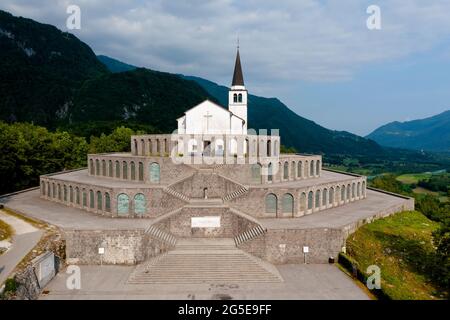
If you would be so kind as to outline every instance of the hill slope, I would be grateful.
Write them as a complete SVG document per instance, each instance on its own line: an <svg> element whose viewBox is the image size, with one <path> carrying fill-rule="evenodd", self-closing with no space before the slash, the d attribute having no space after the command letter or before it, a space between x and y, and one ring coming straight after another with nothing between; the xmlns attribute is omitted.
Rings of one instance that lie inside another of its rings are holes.
<svg viewBox="0 0 450 320"><path fill-rule="evenodd" d="M30 19L15 17L8 13L0 10L0 98L0 119L11 121L31 121L48 126L54 126L56 121L66 113L73 93L84 81L102 74L109 73L106 67L98 61L91 48L71 34L63 32L53 26L39 23Z"/></svg>
<svg viewBox="0 0 450 320"><path fill-rule="evenodd" d="M118 60L114 59L104 55L97 55L98 60L106 66L111 72L116 73L135 70L138 67L131 65L127 64Z"/></svg>
<svg viewBox="0 0 450 320"><path fill-rule="evenodd" d="M405 122L393 122L385 125L377 129L366 137L372 139L383 145L393 147L407 148L421 150L449 152L450 150L450 109L440 114L428 118Z"/></svg>

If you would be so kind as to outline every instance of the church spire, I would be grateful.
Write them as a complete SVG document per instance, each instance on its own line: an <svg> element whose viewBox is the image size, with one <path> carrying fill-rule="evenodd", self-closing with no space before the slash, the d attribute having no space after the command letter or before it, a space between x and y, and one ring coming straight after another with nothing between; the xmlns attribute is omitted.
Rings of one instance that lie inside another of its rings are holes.
<svg viewBox="0 0 450 320"><path fill-rule="evenodd" d="M238 44L234 71L233 75L232 86L244 86L243 74L242 71L240 59L239 50L239 46Z"/></svg>

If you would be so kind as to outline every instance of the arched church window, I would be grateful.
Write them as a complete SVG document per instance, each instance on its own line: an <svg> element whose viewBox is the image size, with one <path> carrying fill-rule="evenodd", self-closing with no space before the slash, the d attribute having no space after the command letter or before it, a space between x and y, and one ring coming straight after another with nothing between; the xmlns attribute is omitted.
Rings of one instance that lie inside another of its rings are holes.
<svg viewBox="0 0 450 320"><path fill-rule="evenodd" d="M308 165L308 161L306 159L305 163L304 172L305 174L304 175L306 179L308 176L308 171L309 169Z"/></svg>
<svg viewBox="0 0 450 320"><path fill-rule="evenodd" d="M242 103L242 95L240 92L238 95L238 102L241 103Z"/></svg>
<svg viewBox="0 0 450 320"><path fill-rule="evenodd" d="M291 164L291 173L292 179L295 179L295 171L296 167L295 165L295 161L292 161Z"/></svg>
<svg viewBox="0 0 450 320"><path fill-rule="evenodd" d="M270 157L272 152L271 151L271 140L268 140L267 143L267 149L266 147L267 152L267 156Z"/></svg>
<svg viewBox="0 0 450 320"><path fill-rule="evenodd" d="M61 185L59 184L57 185L58 191L58 198L61 202L62 198L62 194Z"/></svg>
<svg viewBox="0 0 450 320"><path fill-rule="evenodd" d="M316 175L319 175L320 171L320 162L318 159L316 162Z"/></svg>
<svg viewBox="0 0 450 320"><path fill-rule="evenodd" d="M139 181L143 181L144 179L144 166L142 162L139 162Z"/></svg>
<svg viewBox="0 0 450 320"><path fill-rule="evenodd" d="M314 160L311 160L310 165L310 176L313 177L314 175Z"/></svg>
<svg viewBox="0 0 450 320"><path fill-rule="evenodd" d="M258 164L253 164L251 168L252 176L252 182L258 184L259 184L262 182L261 179L261 164L257 163Z"/></svg>
<svg viewBox="0 0 450 320"><path fill-rule="evenodd" d="M102 204L103 200L102 193L99 191L97 191L97 208L98 210L102 210Z"/></svg>
<svg viewBox="0 0 450 320"><path fill-rule="evenodd" d="M111 210L110 196L109 193L105 193L105 210L106 212L110 212Z"/></svg>
<svg viewBox="0 0 450 320"><path fill-rule="evenodd" d="M285 162L283 166L283 179L287 180L289 177L289 166L288 162Z"/></svg>
<svg viewBox="0 0 450 320"><path fill-rule="evenodd" d="M233 94L233 102L236 103L237 103L237 94L235 94L237 93Z"/></svg>
<svg viewBox="0 0 450 320"><path fill-rule="evenodd" d="M65 184L63 188L64 192L64 202L67 202L67 187Z"/></svg>
<svg viewBox="0 0 450 320"><path fill-rule="evenodd" d="M71 185L69 188L69 198L71 203L73 203L73 188Z"/></svg>
<svg viewBox="0 0 450 320"><path fill-rule="evenodd" d="M359 181L357 184L357 197L360 197L360 192L361 184Z"/></svg>
<svg viewBox="0 0 450 320"><path fill-rule="evenodd" d="M144 194L140 193L138 194L136 194L134 198L134 210L135 214L140 215L142 215L146 213L146 200Z"/></svg>
<svg viewBox="0 0 450 320"><path fill-rule="evenodd" d="M341 191L341 201L345 201L345 185L343 185Z"/></svg>
<svg viewBox="0 0 450 320"><path fill-rule="evenodd" d="M351 192L351 186L349 183L347 186L347 200L351 200L350 194Z"/></svg>
<svg viewBox="0 0 450 320"><path fill-rule="evenodd" d="M141 139L141 151L142 155L146 155L146 152L145 143L144 139Z"/></svg>
<svg viewBox="0 0 450 320"><path fill-rule="evenodd" d="M50 187L50 183L48 181L47 184L47 197L50 197L51 191Z"/></svg>
<svg viewBox="0 0 450 320"><path fill-rule="evenodd" d="M56 190L56 186L54 182L52 185L52 192L53 198L56 198L57 197Z"/></svg>
<svg viewBox="0 0 450 320"><path fill-rule="evenodd" d="M282 202L282 212L285 213L289 213L293 214L294 212L294 200L292 194L287 193L283 195Z"/></svg>
<svg viewBox="0 0 450 320"><path fill-rule="evenodd" d="M135 170L135 164L133 160L130 164L131 176L131 180L135 180L136 179Z"/></svg>
<svg viewBox="0 0 450 320"><path fill-rule="evenodd" d="M320 206L320 195L321 191L319 190L317 190L315 196L315 208L319 208Z"/></svg>
<svg viewBox="0 0 450 320"><path fill-rule="evenodd" d="M311 190L308 194L308 209L312 209L313 207L313 193Z"/></svg>
<svg viewBox="0 0 450 320"><path fill-rule="evenodd" d="M326 206L327 202L327 200L328 190L325 188L322 193L322 206Z"/></svg>
<svg viewBox="0 0 450 320"><path fill-rule="evenodd" d="M352 185L352 198L354 198L355 197L356 185L354 182Z"/></svg>
<svg viewBox="0 0 450 320"><path fill-rule="evenodd" d="M271 193L266 196L265 201L266 213L274 213L276 216L277 210L277 197L275 194Z"/></svg>
<svg viewBox="0 0 450 320"><path fill-rule="evenodd" d="M138 154L138 144L136 139L133 140L134 146L134 151L137 156Z"/></svg>
<svg viewBox="0 0 450 320"><path fill-rule="evenodd" d="M160 180L160 166L158 163L154 162L150 164L150 182L158 183Z"/></svg>
<svg viewBox="0 0 450 320"><path fill-rule="evenodd" d="M127 162L123 161L123 166L122 171L123 175L123 179L128 179L128 171Z"/></svg>
<svg viewBox="0 0 450 320"><path fill-rule="evenodd" d="M118 215L128 215L129 211L129 198L127 194L125 194L121 193L123 194L119 194L117 200L117 211Z"/></svg>

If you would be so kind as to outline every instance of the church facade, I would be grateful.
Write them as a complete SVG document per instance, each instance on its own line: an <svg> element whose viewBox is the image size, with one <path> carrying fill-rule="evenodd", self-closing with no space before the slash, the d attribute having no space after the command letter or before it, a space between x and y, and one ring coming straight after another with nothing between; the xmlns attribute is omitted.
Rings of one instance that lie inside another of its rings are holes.
<svg viewBox="0 0 450 320"><path fill-rule="evenodd" d="M280 137L276 131L260 134L249 129L247 113L248 93L245 86L238 50L229 95L228 109L207 100L190 109L178 119L178 130L172 134L131 136L131 153L88 154L88 169L40 176L40 198L111 219L148 219L152 225L146 229L147 241L158 241L160 250L170 250L178 239L195 238L233 238L236 246L268 261L277 262L278 258L269 254L267 241L271 237L265 226L266 221L298 219L367 198L365 176L322 170L322 156L305 154L280 154ZM331 254L336 254L336 246L317 253L317 261L325 262ZM271 241L270 247L278 246L280 239Z"/></svg>

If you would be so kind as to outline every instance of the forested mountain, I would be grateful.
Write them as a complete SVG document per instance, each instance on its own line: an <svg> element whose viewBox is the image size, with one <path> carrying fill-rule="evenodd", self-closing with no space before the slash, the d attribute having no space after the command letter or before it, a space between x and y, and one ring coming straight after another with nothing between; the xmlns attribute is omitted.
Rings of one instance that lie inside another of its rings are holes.
<svg viewBox="0 0 450 320"><path fill-rule="evenodd" d="M408 148L412 149L433 151L450 152L450 110L428 118L404 122L392 122L380 127L366 137L372 139L383 145L393 147Z"/></svg>

